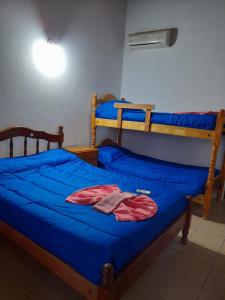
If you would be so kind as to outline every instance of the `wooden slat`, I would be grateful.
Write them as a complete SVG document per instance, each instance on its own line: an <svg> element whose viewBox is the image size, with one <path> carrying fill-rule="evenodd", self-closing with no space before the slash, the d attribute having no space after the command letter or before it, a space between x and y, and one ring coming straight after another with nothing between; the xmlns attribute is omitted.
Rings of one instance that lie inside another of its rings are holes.
<svg viewBox="0 0 225 300"><path fill-rule="evenodd" d="M195 129L191 128L172 126L168 125L156 124L151 124L150 127L149 132L180 136L197 138L204 139L212 139L214 135L214 131L210 130ZM126 120L122 121L122 129L125 129L141 131L145 131L145 122L125 121ZM96 118L96 125L106 127L117 128L117 120L104 119L100 118Z"/></svg>
<svg viewBox="0 0 225 300"><path fill-rule="evenodd" d="M27 137L25 137L24 140L24 156L27 156Z"/></svg>
<svg viewBox="0 0 225 300"><path fill-rule="evenodd" d="M117 117L117 126L118 130L117 137L117 143L120 147L122 144L122 115L123 111L122 108L118 108Z"/></svg>
<svg viewBox="0 0 225 300"><path fill-rule="evenodd" d="M121 128L122 126L122 109L119 108L118 110L117 117L117 128Z"/></svg>
<svg viewBox="0 0 225 300"><path fill-rule="evenodd" d="M39 154L39 139L37 139L36 142L36 154Z"/></svg>
<svg viewBox="0 0 225 300"><path fill-rule="evenodd" d="M146 111L145 122L145 131L148 132L150 128L150 124L151 114L151 110L147 109Z"/></svg>
<svg viewBox="0 0 225 300"><path fill-rule="evenodd" d="M135 109L146 110L144 109L153 110L155 107L155 105L149 104L140 104L124 103L116 103L115 102L114 107L118 109L120 108L125 109L131 109L131 110Z"/></svg>
<svg viewBox="0 0 225 300"><path fill-rule="evenodd" d="M10 158L14 157L13 156L13 139L11 136L10 141Z"/></svg>

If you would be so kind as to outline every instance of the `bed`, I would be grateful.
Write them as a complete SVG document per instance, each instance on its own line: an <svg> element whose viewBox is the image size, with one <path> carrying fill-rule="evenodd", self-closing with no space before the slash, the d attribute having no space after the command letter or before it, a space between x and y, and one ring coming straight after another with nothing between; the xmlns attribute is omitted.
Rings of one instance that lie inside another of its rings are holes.
<svg viewBox="0 0 225 300"><path fill-rule="evenodd" d="M217 191L217 199L221 200L223 196L225 177L225 152L223 163L219 173L215 170L218 152L222 136L225 132L225 110L221 109L218 113L201 114L195 113L161 113L153 112L155 106L151 104L134 104L127 101L123 98L117 100L111 93L99 98L95 93L92 97L92 113L91 117L92 137L92 146L96 147L96 129L100 126L113 128L117 128L118 131L116 145L122 146L122 134L124 130L131 130L142 131L150 133L154 133L172 135L196 138L209 140L212 146L209 166L207 176L204 176L205 180L204 185L206 189L197 195L192 197L192 200L203 205L203 217L207 219L209 214L213 192Z"/></svg>
<svg viewBox="0 0 225 300"><path fill-rule="evenodd" d="M125 148L111 145L99 146L99 157L98 155L99 166L104 169L122 174L128 174L162 184L172 189L179 191L188 196L194 197L200 194L204 193L206 183L208 175L208 168L182 164L166 161L142 155L137 154ZM215 177L219 174L219 170L215 170Z"/></svg>
<svg viewBox="0 0 225 300"><path fill-rule="evenodd" d="M179 113L151 112L151 124L158 124L165 125L182 127L189 128L207 130L215 130L216 125L217 115L213 113L214 114L199 114ZM146 113L143 109L129 109L129 105L131 108L133 104L127 101L121 100L110 100L104 103L103 103L96 108L96 118L99 119L117 120L118 107L122 107L124 103L127 108L124 108L122 116L122 121L140 122L145 123Z"/></svg>
<svg viewBox="0 0 225 300"><path fill-rule="evenodd" d="M9 130L0 132L0 140L10 138L10 155L13 156L13 142L12 137L24 135L26 149L28 137L37 139L37 150L35 155L27 156L27 148L22 157L0 159L0 231L13 240L34 257L79 292L87 299L100 300L119 299L126 289L151 262L178 232L183 228L182 243L186 244L190 220L190 209L188 200L179 192L168 188L154 182L133 178L123 174L117 174L97 168L85 162L73 154L61 149L50 150L49 139L59 144L59 149L62 145L63 137L62 127L58 135L52 135L24 128L13 128ZM94 210L89 206L76 205L65 202L65 198L73 192L84 187L100 184L113 184L118 184L121 189L133 192L138 188L144 188L152 191L152 196L158 205L159 210L156 216L148 220L140 222L117 222L113 215L106 215ZM39 154L39 142L42 138L46 139L48 151Z"/></svg>

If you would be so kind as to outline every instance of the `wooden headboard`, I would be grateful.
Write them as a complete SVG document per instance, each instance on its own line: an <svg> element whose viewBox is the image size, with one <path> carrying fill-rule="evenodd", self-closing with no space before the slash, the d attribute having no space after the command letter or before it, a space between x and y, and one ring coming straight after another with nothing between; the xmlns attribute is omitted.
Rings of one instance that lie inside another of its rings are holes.
<svg viewBox="0 0 225 300"><path fill-rule="evenodd" d="M39 131L24 127L17 126L15 127L11 127L0 131L0 142L3 141L10 139L9 140L10 158L14 157L13 156L13 152L14 148L13 138L18 137L24 137L24 156L27 156L27 138L36 139L36 154L40 153L39 152L39 140L46 140L47 142L47 150L50 150L50 143L58 143L58 148L61 148L64 140L63 126L59 126L57 134L51 134L43 131Z"/></svg>
<svg viewBox="0 0 225 300"><path fill-rule="evenodd" d="M97 94L93 94L92 97L92 108L95 109L96 109L97 105L108 101L111 100L112 100L119 99L117 98L112 94L106 94L102 96L98 97ZM126 99L122 97L121 99L120 97L120 100L124 100Z"/></svg>

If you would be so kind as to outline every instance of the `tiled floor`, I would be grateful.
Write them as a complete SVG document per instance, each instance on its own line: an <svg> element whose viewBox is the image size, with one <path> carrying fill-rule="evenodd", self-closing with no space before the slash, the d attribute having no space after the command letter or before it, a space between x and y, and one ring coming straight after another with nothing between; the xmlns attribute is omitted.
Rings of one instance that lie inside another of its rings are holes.
<svg viewBox="0 0 225 300"><path fill-rule="evenodd" d="M197 216L198 212L198 206L194 207L194 211L195 215L193 216L188 245L184 246L180 245L178 237L170 244L122 299L123 300L225 300L225 203L215 203L209 222ZM82 298L60 280L48 272L16 246L5 238L0 237L0 300L82 300Z"/></svg>

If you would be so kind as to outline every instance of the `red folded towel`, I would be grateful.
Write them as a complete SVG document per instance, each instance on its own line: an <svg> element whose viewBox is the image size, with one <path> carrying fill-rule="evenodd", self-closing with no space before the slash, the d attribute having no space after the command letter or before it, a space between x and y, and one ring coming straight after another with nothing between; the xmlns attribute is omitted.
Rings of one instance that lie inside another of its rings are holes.
<svg viewBox="0 0 225 300"><path fill-rule="evenodd" d="M97 186L94 186L86 188L80 190L75 192L66 198L66 201L79 204L86 205L94 204L101 200L107 195L113 192L121 192L121 191L117 185L101 185Z"/></svg>
<svg viewBox="0 0 225 300"><path fill-rule="evenodd" d="M113 212L115 215L117 220L120 221L140 221L148 219L152 217L157 213L158 209L158 207L155 201L154 201L149 197L145 195L138 195L140 196L135 196L131 198L127 199L124 200Z"/></svg>
<svg viewBox="0 0 225 300"><path fill-rule="evenodd" d="M117 185L100 185L86 188L78 191L67 197L66 201L79 204L87 205L92 204L96 204L92 207L104 213L113 213L118 221L139 221L147 219L152 217L158 212L158 207L156 203L149 197L145 195L140 195L138 196L134 194L126 192L122 192Z"/></svg>

